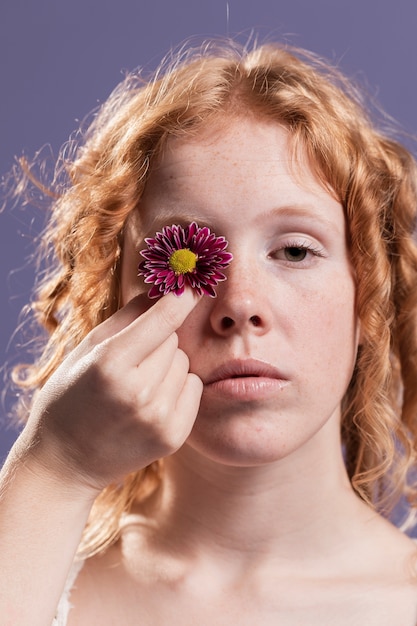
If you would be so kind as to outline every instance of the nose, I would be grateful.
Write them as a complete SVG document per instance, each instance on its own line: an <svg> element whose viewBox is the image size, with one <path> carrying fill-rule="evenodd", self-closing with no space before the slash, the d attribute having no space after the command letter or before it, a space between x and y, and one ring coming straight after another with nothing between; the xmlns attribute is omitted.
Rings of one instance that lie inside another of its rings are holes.
<svg viewBox="0 0 417 626"><path fill-rule="evenodd" d="M270 307L266 280L262 281L262 273L253 265L241 260L235 253L233 262L227 271L228 277L226 281L219 286L218 291L210 316L210 322L213 329L219 335L229 335L235 333L246 333L261 335L269 331L272 325L272 313Z"/></svg>

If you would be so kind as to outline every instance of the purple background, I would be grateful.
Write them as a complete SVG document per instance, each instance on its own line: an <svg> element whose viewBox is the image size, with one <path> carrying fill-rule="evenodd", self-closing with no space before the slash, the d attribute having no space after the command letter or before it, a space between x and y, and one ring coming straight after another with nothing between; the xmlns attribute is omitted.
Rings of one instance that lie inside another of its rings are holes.
<svg viewBox="0 0 417 626"><path fill-rule="evenodd" d="M120 79L124 70L131 70L139 66L152 69L169 48L191 36L238 35L245 42L250 29L305 47L336 61L345 72L363 79L385 108L408 132L417 133L417 90L415 65L417 60L417 2L411 0L250 0L126 0L3 0L0 12L0 175L7 175L16 155L26 154L30 157L45 144L49 144L55 154L86 114L105 98ZM34 271L24 265L31 252L31 242L40 226L18 208L0 213L0 257L1 307L0 341L1 363L15 359L16 347L7 347L17 322L18 312L27 300ZM0 418L0 459L5 455L16 434L5 426L6 411L3 405Z"/></svg>

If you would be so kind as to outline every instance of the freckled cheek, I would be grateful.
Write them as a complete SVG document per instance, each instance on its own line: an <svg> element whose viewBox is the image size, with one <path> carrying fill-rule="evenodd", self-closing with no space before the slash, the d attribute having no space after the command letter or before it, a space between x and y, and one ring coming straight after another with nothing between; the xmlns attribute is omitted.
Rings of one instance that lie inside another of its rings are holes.
<svg viewBox="0 0 417 626"><path fill-rule="evenodd" d="M210 314L211 298L204 296L195 309L190 314L182 325L177 331L179 347L186 353L189 358L191 371L195 371L194 365L201 366L202 355L210 343Z"/></svg>
<svg viewBox="0 0 417 626"><path fill-rule="evenodd" d="M179 339L179 347L185 351L190 358L193 350L197 351L201 350L201 342L205 326L207 323L207 316L203 316L200 310L194 310L190 314L179 329L176 331ZM199 309L203 303L199 303L198 308Z"/></svg>
<svg viewBox="0 0 417 626"><path fill-rule="evenodd" d="M329 289L328 295L321 292L310 307L309 321L306 325L307 331L305 335L306 342L309 346L309 351L313 360L322 368L332 369L342 367L344 363L349 370L353 366L357 348L357 325L354 302L354 292L349 285L345 285L345 289Z"/></svg>

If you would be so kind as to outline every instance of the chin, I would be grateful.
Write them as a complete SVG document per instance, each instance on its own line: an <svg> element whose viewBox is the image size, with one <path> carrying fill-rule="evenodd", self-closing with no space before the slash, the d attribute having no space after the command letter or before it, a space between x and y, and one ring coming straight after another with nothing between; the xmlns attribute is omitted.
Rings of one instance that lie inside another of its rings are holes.
<svg viewBox="0 0 417 626"><path fill-rule="evenodd" d="M208 429L200 427L196 424L185 445L193 449L195 453L212 461L226 466L245 467L256 467L274 463L288 456L301 442L290 441L285 437L280 436L277 431L271 432L271 428L260 423L254 424L243 423L237 424L229 424L213 425Z"/></svg>

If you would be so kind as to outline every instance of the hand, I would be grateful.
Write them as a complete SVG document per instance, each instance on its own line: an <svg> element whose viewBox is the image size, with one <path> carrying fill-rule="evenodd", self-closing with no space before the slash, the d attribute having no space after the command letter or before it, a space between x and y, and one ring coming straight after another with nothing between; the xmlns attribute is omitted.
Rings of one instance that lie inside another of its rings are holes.
<svg viewBox="0 0 417 626"><path fill-rule="evenodd" d="M84 487L99 491L111 482L121 480L127 473L138 470L158 459L173 453L185 442L193 426L198 410L203 387L201 380L189 371L188 357L178 346L177 330L200 299L189 289L180 298L169 293L140 316L140 297L134 299L109 319L91 331L54 373L36 398L26 430L29 441L31 458L73 485L75 481Z"/></svg>

